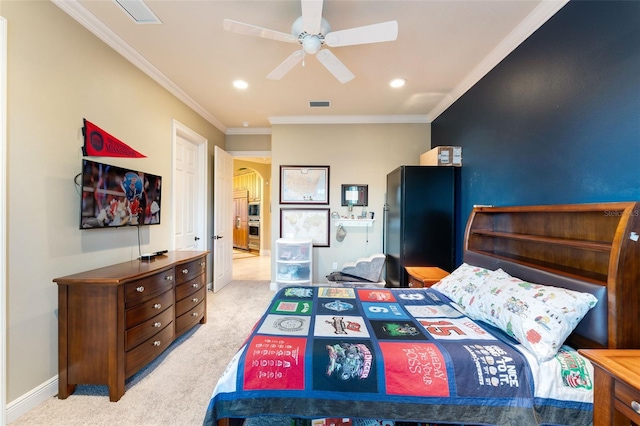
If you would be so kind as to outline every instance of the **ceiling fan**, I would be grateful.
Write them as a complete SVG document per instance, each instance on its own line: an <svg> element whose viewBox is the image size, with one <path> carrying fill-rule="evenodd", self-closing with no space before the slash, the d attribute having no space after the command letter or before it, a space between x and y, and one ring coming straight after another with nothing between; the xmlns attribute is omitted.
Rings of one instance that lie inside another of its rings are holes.
<svg viewBox="0 0 640 426"><path fill-rule="evenodd" d="M331 31L330 25L322 16L323 0L301 0L301 8L302 14L292 25L291 34L281 32L252 25L228 19L224 19L224 29L228 31L291 43L299 43L303 48L295 51L271 72L266 78L279 80L307 55L315 55L319 62L339 81L344 84L356 76L328 49L321 46L339 47L390 41L396 40L398 32L398 24L396 20L338 31Z"/></svg>

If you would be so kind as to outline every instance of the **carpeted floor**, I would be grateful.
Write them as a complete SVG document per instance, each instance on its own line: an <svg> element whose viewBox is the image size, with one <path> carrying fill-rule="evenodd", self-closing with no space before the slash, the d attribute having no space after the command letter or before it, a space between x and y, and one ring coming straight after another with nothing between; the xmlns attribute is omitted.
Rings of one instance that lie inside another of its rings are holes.
<svg viewBox="0 0 640 426"><path fill-rule="evenodd" d="M109 402L107 386L80 385L74 394L64 401L54 397L50 398L11 424L13 426L65 426L84 425L163 426L176 425L185 426L202 424L209 399L215 385L225 368L273 297L273 293L269 288L269 281L233 281L218 293L208 292L207 323L196 327L171 345L161 356L127 381L125 394L117 403Z"/></svg>

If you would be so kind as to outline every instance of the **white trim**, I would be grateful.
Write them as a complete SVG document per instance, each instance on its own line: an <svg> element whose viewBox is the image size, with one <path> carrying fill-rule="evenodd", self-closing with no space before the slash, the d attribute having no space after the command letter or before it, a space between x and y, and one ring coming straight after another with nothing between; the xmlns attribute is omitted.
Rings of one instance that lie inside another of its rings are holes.
<svg viewBox="0 0 640 426"><path fill-rule="evenodd" d="M6 251L7 201L6 175L7 167L6 155L7 151L7 20L0 16L0 140L0 378L0 425L6 424L6 418L7 354L6 336L7 322Z"/></svg>
<svg viewBox="0 0 640 426"><path fill-rule="evenodd" d="M268 117L270 124L360 124L386 124L429 123L428 119L426 115L371 115L349 116L337 116L333 115L319 116L307 116L290 116Z"/></svg>
<svg viewBox="0 0 640 426"><path fill-rule="evenodd" d="M210 123L224 133L226 132L226 127L197 102L141 55L101 21L98 19L76 0L50 0L65 12L112 48L126 59L183 102Z"/></svg>
<svg viewBox="0 0 640 426"><path fill-rule="evenodd" d="M427 115L429 122L432 122L450 106L486 75L499 63L504 59L525 40L569 2L569 0L543 0L515 29L492 50L460 83L449 92Z"/></svg>
<svg viewBox="0 0 640 426"><path fill-rule="evenodd" d="M18 398L7 405L7 422L2 424L9 424L36 407L40 404L58 393L58 375L57 375Z"/></svg>

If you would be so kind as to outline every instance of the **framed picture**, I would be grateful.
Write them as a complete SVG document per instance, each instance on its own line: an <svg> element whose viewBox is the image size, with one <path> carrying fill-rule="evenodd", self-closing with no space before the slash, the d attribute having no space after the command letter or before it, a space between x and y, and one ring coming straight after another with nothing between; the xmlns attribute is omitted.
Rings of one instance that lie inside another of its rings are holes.
<svg viewBox="0 0 640 426"><path fill-rule="evenodd" d="M313 209L299 208L280 208L280 238L312 238L314 247L329 247L330 243L329 235L330 223L330 208Z"/></svg>
<svg viewBox="0 0 640 426"><path fill-rule="evenodd" d="M342 194L341 199L341 206L368 206L368 185L342 184L341 189Z"/></svg>
<svg viewBox="0 0 640 426"><path fill-rule="evenodd" d="M280 204L329 204L329 166L280 166Z"/></svg>

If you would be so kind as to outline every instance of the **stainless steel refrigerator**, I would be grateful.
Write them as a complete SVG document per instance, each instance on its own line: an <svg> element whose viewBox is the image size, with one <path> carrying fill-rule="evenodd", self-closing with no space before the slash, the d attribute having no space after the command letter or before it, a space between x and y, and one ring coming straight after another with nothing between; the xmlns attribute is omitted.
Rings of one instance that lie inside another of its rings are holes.
<svg viewBox="0 0 640 426"><path fill-rule="evenodd" d="M456 219L459 214L460 167L426 166L401 166L387 175L386 202L384 212L384 248L386 256L385 277L387 287L408 287L408 276L405 266L436 266L450 272L456 267Z"/></svg>

